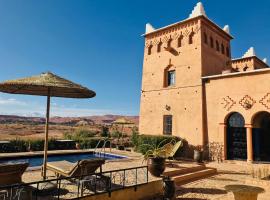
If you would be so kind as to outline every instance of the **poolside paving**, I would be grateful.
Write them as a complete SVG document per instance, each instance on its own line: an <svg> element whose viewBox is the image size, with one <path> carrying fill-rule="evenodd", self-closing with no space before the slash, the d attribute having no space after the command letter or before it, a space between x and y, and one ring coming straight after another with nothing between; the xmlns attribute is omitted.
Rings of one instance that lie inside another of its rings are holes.
<svg viewBox="0 0 270 200"><path fill-rule="evenodd" d="M235 163L227 162L219 163L215 162L207 163L206 166L208 167L217 168L218 174L211 177L206 178L179 186L177 186L176 195L176 199L183 200L227 200L234 199L233 194L226 191L224 187L231 184L245 184L257 186L264 188L266 191L258 196L258 200L270 200L270 180L268 185L263 185L257 184L260 182L251 177L251 172L254 168L263 167L269 167L270 170L270 164L254 164L252 165L245 162L238 162L233 162ZM147 164L143 161L143 157L139 154L132 152L127 152L114 150L111 152L118 154L129 156L129 159L122 159L114 161L110 161L106 162L103 168L103 171L107 171L142 166ZM29 182L41 180L40 170L30 171L26 172L23 176L23 182ZM183 162L179 164L180 166L191 167L197 165L194 163L187 162ZM149 181L155 180L158 178L153 177L149 174ZM48 172L49 178L54 178L53 174L50 172ZM167 167L167 171L173 170L176 168ZM160 199L159 197L154 199Z"/></svg>

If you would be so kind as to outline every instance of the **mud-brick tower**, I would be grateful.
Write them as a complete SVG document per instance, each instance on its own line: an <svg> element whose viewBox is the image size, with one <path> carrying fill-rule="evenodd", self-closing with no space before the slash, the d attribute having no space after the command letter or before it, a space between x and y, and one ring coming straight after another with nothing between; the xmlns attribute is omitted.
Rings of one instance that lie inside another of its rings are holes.
<svg viewBox="0 0 270 200"><path fill-rule="evenodd" d="M204 131L208 123L204 123L204 116L206 115L205 94L205 90L202 81L202 77L211 75L220 74L225 71L231 69L230 41L232 38L229 33L229 27L226 25L223 29L207 18L202 4L198 3L194 8L189 17L182 21L157 29L153 28L150 24L146 25L143 68L141 99L139 132L142 134L149 134L162 135L160 134L175 135L184 138L190 143L196 145L208 142Z"/></svg>

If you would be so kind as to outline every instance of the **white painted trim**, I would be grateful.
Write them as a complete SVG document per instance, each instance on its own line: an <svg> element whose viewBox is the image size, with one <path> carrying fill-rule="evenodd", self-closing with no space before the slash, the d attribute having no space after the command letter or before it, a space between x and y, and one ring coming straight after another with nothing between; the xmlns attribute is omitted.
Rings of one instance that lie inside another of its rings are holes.
<svg viewBox="0 0 270 200"><path fill-rule="evenodd" d="M236 72L225 74L214 75L201 77L201 79L209 79L218 78L227 77L241 75L251 74L263 72L270 72L270 68L263 68L265 69L260 69L249 71L240 72Z"/></svg>

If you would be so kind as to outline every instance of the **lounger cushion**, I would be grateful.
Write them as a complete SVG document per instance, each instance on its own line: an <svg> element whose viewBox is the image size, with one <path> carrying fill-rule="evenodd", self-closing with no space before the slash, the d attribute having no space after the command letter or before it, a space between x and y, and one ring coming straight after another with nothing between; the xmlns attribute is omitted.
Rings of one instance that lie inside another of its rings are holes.
<svg viewBox="0 0 270 200"><path fill-rule="evenodd" d="M50 169L54 170L58 172L63 173L68 175L75 167L78 164L76 163L72 163L65 160L61 161L49 162L47 164L47 168Z"/></svg>

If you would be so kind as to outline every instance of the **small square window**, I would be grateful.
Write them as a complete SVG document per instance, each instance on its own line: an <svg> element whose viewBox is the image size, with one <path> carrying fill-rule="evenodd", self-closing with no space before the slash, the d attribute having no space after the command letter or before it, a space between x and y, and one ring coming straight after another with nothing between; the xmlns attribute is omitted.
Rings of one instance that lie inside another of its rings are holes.
<svg viewBox="0 0 270 200"><path fill-rule="evenodd" d="M172 115L164 115L163 120L163 134L166 135L172 135Z"/></svg>
<svg viewBox="0 0 270 200"><path fill-rule="evenodd" d="M175 70L171 70L173 71L168 71L167 76L167 86L171 86L175 85Z"/></svg>

